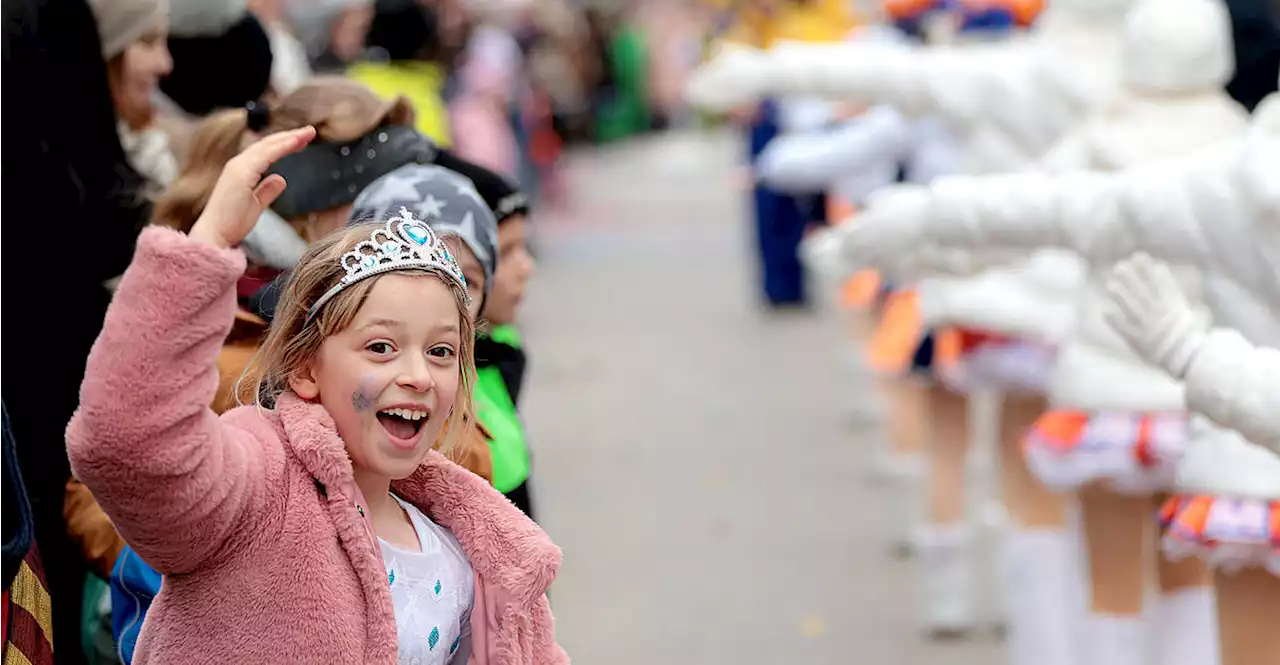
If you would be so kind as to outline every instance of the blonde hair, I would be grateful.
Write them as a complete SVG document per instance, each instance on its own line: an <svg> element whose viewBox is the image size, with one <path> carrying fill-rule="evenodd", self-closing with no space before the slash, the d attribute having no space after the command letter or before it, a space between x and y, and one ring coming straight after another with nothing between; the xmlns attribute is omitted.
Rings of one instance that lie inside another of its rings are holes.
<svg viewBox="0 0 1280 665"><path fill-rule="evenodd" d="M242 404L247 396L262 408L273 406L276 398L289 389L289 380L312 365L324 340L350 326L380 276L371 277L347 287L325 304L312 321L307 322L307 313L313 304L346 274L338 260L359 242L368 240L371 232L382 225L381 221L350 225L325 237L312 246L297 265L284 288L268 333L260 349L236 385L237 401ZM433 275L447 285L455 300L460 320L459 385L453 409L447 417L438 448L447 453L457 444L470 424L475 422L472 394L475 373L474 352L475 325L466 306L466 287L439 275Z"/></svg>
<svg viewBox="0 0 1280 665"><path fill-rule="evenodd" d="M316 127L318 140L335 143L344 143L356 140L383 126L390 125L413 126L414 114L411 103L403 95L389 102L381 99L366 86L349 78L337 76L323 76L311 79L287 96L269 106L269 120L261 135L296 129L309 125ZM202 211L224 166L254 138L248 129L248 111L242 108L219 111L202 120L195 129L177 179L156 202L153 220L188 232Z"/></svg>

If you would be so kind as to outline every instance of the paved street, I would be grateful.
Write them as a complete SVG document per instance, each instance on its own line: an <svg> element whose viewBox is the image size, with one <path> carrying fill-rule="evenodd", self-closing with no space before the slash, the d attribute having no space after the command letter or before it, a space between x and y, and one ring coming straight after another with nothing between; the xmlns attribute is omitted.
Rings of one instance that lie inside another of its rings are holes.
<svg viewBox="0 0 1280 665"><path fill-rule="evenodd" d="M1002 662L995 639L983 637L964 643L928 644L915 631L910 565L889 556L890 512L865 471L875 433L857 430L844 414L834 329L813 315L765 314L756 304L744 195L733 189L737 145L725 135L687 133L660 137L576 157L569 168L575 211L539 221L533 230L539 266L522 318L532 367L522 404L535 454L534 490L541 521L566 554L552 597L560 640L577 663L597 665L722 664L988 665Z"/></svg>

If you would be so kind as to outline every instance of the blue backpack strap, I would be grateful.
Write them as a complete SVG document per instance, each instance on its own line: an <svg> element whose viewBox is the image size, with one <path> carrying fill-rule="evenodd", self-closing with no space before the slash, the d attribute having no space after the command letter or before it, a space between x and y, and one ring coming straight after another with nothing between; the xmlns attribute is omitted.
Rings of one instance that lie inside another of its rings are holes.
<svg viewBox="0 0 1280 665"><path fill-rule="evenodd" d="M162 576L143 561L133 549L126 545L111 572L110 585L112 605L112 629L117 644L119 660L125 665L131 663L138 636L150 604L161 587Z"/></svg>

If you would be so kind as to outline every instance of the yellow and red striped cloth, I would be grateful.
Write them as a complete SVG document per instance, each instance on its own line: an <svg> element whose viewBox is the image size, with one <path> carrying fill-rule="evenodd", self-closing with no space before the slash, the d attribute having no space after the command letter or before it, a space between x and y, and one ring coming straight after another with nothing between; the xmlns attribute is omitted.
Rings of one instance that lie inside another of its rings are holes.
<svg viewBox="0 0 1280 665"><path fill-rule="evenodd" d="M9 588L4 590L0 621L3 625L2 643L3 647L3 665L53 665L51 601L37 547L33 542Z"/></svg>

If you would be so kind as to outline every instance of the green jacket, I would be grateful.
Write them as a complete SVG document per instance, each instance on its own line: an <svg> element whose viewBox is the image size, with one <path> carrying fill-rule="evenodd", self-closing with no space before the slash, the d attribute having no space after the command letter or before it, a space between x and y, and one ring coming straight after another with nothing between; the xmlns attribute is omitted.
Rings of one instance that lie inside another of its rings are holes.
<svg viewBox="0 0 1280 665"><path fill-rule="evenodd" d="M605 142L619 139L647 131L651 123L651 115L648 85L649 81L649 68L647 46L643 34L633 27L620 30L609 45L608 56L615 76L616 96L601 108L597 120L597 138Z"/></svg>
<svg viewBox="0 0 1280 665"><path fill-rule="evenodd" d="M525 430L503 376L497 364L477 367L477 380L473 393L473 399L478 419L490 435L489 445L492 454L494 487L505 494L522 485L528 478L530 473L530 458L525 438ZM517 331L512 326L497 326L487 335L488 341L504 345L518 351L522 345Z"/></svg>

